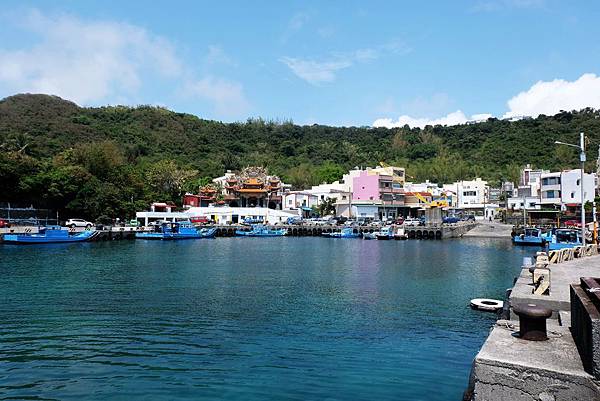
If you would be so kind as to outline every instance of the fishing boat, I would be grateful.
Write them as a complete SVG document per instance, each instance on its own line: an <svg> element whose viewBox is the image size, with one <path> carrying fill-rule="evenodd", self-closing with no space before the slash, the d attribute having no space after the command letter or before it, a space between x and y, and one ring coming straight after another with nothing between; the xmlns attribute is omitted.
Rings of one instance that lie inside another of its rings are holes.
<svg viewBox="0 0 600 401"><path fill-rule="evenodd" d="M329 233L323 233L322 235L326 237L333 238L360 238L361 234L359 233L355 233L353 228L344 228L340 231L337 231Z"/></svg>
<svg viewBox="0 0 600 401"><path fill-rule="evenodd" d="M136 232L136 239L157 240L169 240L192 239L196 239L203 238L202 234L198 231L192 223L188 221L183 221L179 222L163 222L160 226L156 226L154 231L150 232Z"/></svg>
<svg viewBox="0 0 600 401"><path fill-rule="evenodd" d="M394 235L393 236L395 240L406 240L408 239L408 235L403 227L399 227L394 231Z"/></svg>
<svg viewBox="0 0 600 401"><path fill-rule="evenodd" d="M517 245L536 246L545 246L546 243L550 241L551 234L548 235L544 234L540 228L530 227L525 227L522 233L512 233L512 240L513 244Z"/></svg>
<svg viewBox="0 0 600 401"><path fill-rule="evenodd" d="M373 240L377 239L376 234L371 232L364 232L362 238L366 240Z"/></svg>
<svg viewBox="0 0 600 401"><path fill-rule="evenodd" d="M552 233L549 241L548 242L548 251L557 250L567 248L571 248L583 245L579 236L580 233L579 230L569 229L555 229Z"/></svg>
<svg viewBox="0 0 600 401"><path fill-rule="evenodd" d="M393 239L394 237L394 233L391 227L382 227L379 232L375 233L377 240L386 240Z"/></svg>
<svg viewBox="0 0 600 401"><path fill-rule="evenodd" d="M202 228L197 232L199 233L201 238L215 238L217 232L217 228L213 227L214 228Z"/></svg>
<svg viewBox="0 0 600 401"><path fill-rule="evenodd" d="M69 233L68 229L58 226L52 226L40 227L38 234L5 234L3 239L4 243L11 244L32 244L55 243L64 243L81 242L89 240L98 233L94 230L88 230L74 234Z"/></svg>
<svg viewBox="0 0 600 401"><path fill-rule="evenodd" d="M285 236L287 233L287 229L271 229L265 226L260 224L252 225L252 229L248 231L242 230L236 230L236 236L255 237L272 237Z"/></svg>

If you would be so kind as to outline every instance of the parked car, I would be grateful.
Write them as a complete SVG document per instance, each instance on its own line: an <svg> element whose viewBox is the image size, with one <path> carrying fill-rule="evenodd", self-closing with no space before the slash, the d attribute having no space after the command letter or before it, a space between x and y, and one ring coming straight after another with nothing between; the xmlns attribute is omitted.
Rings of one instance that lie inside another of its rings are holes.
<svg viewBox="0 0 600 401"><path fill-rule="evenodd" d="M287 218L286 223L286 224L291 225L298 225L302 224L302 217L298 216L293 216L295 217L291 217Z"/></svg>
<svg viewBox="0 0 600 401"><path fill-rule="evenodd" d="M243 220L244 225L245 224L263 224L263 219L261 218L254 218L248 217Z"/></svg>
<svg viewBox="0 0 600 401"><path fill-rule="evenodd" d="M355 225L356 223L356 221L352 219L349 219L345 221L344 226L350 227L351 226Z"/></svg>
<svg viewBox="0 0 600 401"><path fill-rule="evenodd" d="M153 227L160 226L164 223L168 223L168 221L164 220L160 220L156 221L153 221L148 223L148 227Z"/></svg>
<svg viewBox="0 0 600 401"><path fill-rule="evenodd" d="M9 221L4 219L0 219L0 228L10 228L11 226L10 222Z"/></svg>
<svg viewBox="0 0 600 401"><path fill-rule="evenodd" d="M575 220L576 219L572 219L570 220L564 221L563 224L566 227L572 227L581 228L581 221Z"/></svg>
<svg viewBox="0 0 600 401"><path fill-rule="evenodd" d="M406 226L419 226L420 222L420 220L415 218L409 218L405 219L403 224Z"/></svg>
<svg viewBox="0 0 600 401"><path fill-rule="evenodd" d="M198 217L193 217L190 219L191 223L198 224L208 224L210 221L208 217L206 216L196 216Z"/></svg>
<svg viewBox="0 0 600 401"><path fill-rule="evenodd" d="M66 221L65 226L73 228L77 227L81 227L90 228L94 225L90 222L83 219L70 219Z"/></svg>
<svg viewBox="0 0 600 401"><path fill-rule="evenodd" d="M443 218L442 222L446 224L454 224L459 222L460 220L458 217L454 216L449 216L444 218Z"/></svg>
<svg viewBox="0 0 600 401"><path fill-rule="evenodd" d="M128 222L127 226L134 227L138 227L140 224L137 219L133 219Z"/></svg>

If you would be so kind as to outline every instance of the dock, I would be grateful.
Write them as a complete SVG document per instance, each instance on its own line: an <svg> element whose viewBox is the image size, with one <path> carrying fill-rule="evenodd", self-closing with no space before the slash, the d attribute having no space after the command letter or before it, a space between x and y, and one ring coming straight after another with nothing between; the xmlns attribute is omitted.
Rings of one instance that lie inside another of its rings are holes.
<svg viewBox="0 0 600 401"><path fill-rule="evenodd" d="M474 361L469 384L464 400L477 401L505 400L524 401L542 400L547 401L583 401L600 400L600 381L585 367L572 332L571 309L571 285L578 285L581 277L600 277L600 255L594 255L556 264L550 264L551 284L549 295L537 295L532 293L533 285L532 274L525 267L520 273L510 294L509 301L511 308L508 320L498 320ZM529 341L519 338L519 321L512 308L516 305L532 304L552 310L552 317L547 320L548 341Z"/></svg>
<svg viewBox="0 0 600 401"><path fill-rule="evenodd" d="M478 224L469 222L463 222L455 224L416 226L404 227L409 239L430 240L438 240L461 237L474 228ZM287 236L296 237L305 237L309 236L318 237L325 233L329 233L341 230L344 226L324 225L272 225L274 226L266 226L271 229L287 229L288 233ZM150 230L145 227L126 227L105 227L95 230L99 233L94 236L93 241L100 241L130 239L135 239L135 233ZM238 225L205 225L204 228L217 228L217 237L235 237L235 231L245 227ZM10 233L15 234L30 234L38 232L38 228L30 226L16 226L9 229L0 229L0 237L4 234ZM355 233L371 233L380 230L375 226L358 226L353 229ZM74 233L83 231L84 228L68 229Z"/></svg>

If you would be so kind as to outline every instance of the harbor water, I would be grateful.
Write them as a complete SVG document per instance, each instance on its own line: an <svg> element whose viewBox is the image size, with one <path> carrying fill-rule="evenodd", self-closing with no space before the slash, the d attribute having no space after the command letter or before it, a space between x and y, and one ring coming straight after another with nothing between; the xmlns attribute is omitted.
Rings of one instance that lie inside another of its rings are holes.
<svg viewBox="0 0 600 401"><path fill-rule="evenodd" d="M132 241L30 246L0 246L0 399L89 400L375 400L460 400L468 380L471 363L495 319L495 315L469 309L470 298L502 298L518 271L523 257L533 250L513 248L509 240L475 238L439 241L373 241L369 240L309 238L226 238L172 242Z"/></svg>

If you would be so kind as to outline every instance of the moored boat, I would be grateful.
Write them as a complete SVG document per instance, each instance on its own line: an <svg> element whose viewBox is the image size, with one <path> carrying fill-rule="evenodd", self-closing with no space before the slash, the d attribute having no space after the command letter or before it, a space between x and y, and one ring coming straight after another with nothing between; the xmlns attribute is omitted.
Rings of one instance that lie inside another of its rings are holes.
<svg viewBox="0 0 600 401"><path fill-rule="evenodd" d="M366 240L372 240L377 239L376 234L371 232L364 232L362 238Z"/></svg>
<svg viewBox="0 0 600 401"><path fill-rule="evenodd" d="M399 227L395 229L393 236L395 240L406 240L408 239L408 235L403 227Z"/></svg>
<svg viewBox="0 0 600 401"><path fill-rule="evenodd" d="M545 246L545 244L551 240L551 234L544 234L540 228L532 227L527 227L523 229L523 232L519 233L513 232L511 236L513 244L517 245L536 246Z"/></svg>
<svg viewBox="0 0 600 401"><path fill-rule="evenodd" d="M179 222L165 222L155 228L155 231L149 232L136 232L136 239L157 240L169 240L192 239L196 239L203 238L202 234L197 230L191 222L187 221L183 221Z"/></svg>
<svg viewBox="0 0 600 401"><path fill-rule="evenodd" d="M217 232L217 228L215 227L211 228L202 228L197 232L199 233L201 238L215 238Z"/></svg>
<svg viewBox="0 0 600 401"><path fill-rule="evenodd" d="M548 243L548 251L557 250L568 248L572 248L577 246L581 246L582 244L579 234L580 234L579 230L569 229L558 229L554 230Z"/></svg>
<svg viewBox="0 0 600 401"><path fill-rule="evenodd" d="M249 231L240 230L236 230L236 236L255 237L272 237L285 236L287 233L287 229L270 229L265 226L260 224L252 225L252 229Z"/></svg>
<svg viewBox="0 0 600 401"><path fill-rule="evenodd" d="M382 227L379 231L375 233L377 240L386 240L393 239L394 237L394 233L391 227Z"/></svg>
<svg viewBox="0 0 600 401"><path fill-rule="evenodd" d="M4 243L9 244L33 244L56 243L61 243L84 242L96 235L96 231L92 230L88 230L74 234L70 234L67 228L59 226L49 226L45 227L41 227L38 233L32 234L5 234L3 240Z"/></svg>
<svg viewBox="0 0 600 401"><path fill-rule="evenodd" d="M329 233L323 233L322 235L326 237L333 238L360 238L361 234L357 232L355 233L353 228L343 228L341 231L337 231Z"/></svg>

